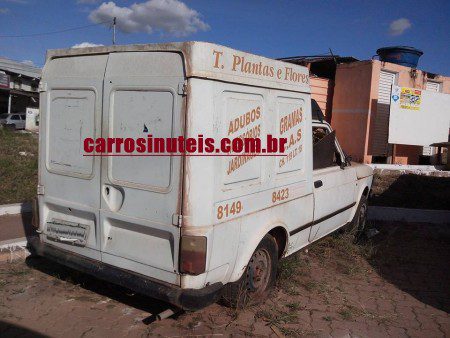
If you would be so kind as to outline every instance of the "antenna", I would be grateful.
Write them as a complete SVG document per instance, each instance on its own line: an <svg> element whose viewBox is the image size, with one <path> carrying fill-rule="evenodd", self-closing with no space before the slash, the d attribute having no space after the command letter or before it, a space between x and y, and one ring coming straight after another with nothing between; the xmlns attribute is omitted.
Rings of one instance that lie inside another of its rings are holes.
<svg viewBox="0 0 450 338"><path fill-rule="evenodd" d="M330 47L329 50L329 51L334 60L334 61L337 66L337 61L336 57L333 53Z"/></svg>
<svg viewBox="0 0 450 338"><path fill-rule="evenodd" d="M116 39L116 17L114 17L113 20L113 36L112 41L113 45L115 45Z"/></svg>

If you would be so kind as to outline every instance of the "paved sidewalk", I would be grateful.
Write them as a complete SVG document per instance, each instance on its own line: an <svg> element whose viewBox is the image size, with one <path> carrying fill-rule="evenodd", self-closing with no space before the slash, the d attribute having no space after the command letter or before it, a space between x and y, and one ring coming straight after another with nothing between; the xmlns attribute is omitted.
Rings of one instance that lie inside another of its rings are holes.
<svg viewBox="0 0 450 338"><path fill-rule="evenodd" d="M6 215L0 216L0 243L5 241L9 241L15 239L24 238L33 234L34 233L33 229L31 225L32 213L24 213L22 214Z"/></svg>
<svg viewBox="0 0 450 338"><path fill-rule="evenodd" d="M148 324L151 315L166 309L168 305L150 298L137 295L124 289L75 272L41 258L29 258L24 262L0 265L0 336L19 335L38 335L73 337L126 336L134 337L151 336L226 335L248 336L374 337L450 337L450 234L450 228L436 225L398 224L387 224L379 228L381 233L363 246L352 245L345 236L329 237L311 246L308 252L303 252L283 261L277 288L264 304L241 310L232 310L216 304L195 313L183 313L174 318Z"/></svg>

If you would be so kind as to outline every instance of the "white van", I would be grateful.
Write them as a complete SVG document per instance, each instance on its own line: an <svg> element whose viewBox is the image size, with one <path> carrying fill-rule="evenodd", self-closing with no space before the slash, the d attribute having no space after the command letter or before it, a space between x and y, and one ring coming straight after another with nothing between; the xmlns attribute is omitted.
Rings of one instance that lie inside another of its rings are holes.
<svg viewBox="0 0 450 338"><path fill-rule="evenodd" d="M49 51L40 84L40 148L38 203L35 218L40 237L34 244L37 253L77 269L189 310L196 310L223 297L232 305L244 300L262 299L275 280L278 261L350 222L360 231L364 225L368 194L371 187L372 171L370 167L349 162L315 103L312 115L308 69L304 67L273 60L209 43L176 43L99 47ZM148 131L159 137L196 137L201 134L218 140L224 137L237 137L252 129L264 141L267 134L294 141L281 156L255 156L241 160L228 156L84 156L83 140L89 137L137 137ZM230 124L254 109L259 109L258 117L230 129ZM299 111L302 118L294 118Z"/></svg>

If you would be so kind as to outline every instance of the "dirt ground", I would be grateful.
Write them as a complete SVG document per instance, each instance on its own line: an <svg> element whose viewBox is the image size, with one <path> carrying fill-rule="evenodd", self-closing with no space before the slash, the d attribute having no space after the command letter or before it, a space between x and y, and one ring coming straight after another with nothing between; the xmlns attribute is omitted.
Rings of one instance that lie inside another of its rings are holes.
<svg viewBox="0 0 450 338"><path fill-rule="evenodd" d="M450 337L450 226L418 224L377 224L380 234L362 245L353 245L345 235L330 236L312 245L309 249L283 261L277 287L265 303L236 311L216 304L194 313L182 313L173 318L154 323L152 315L166 309L167 305L65 268L41 258L28 258L27 261L0 265L0 336L50 336L54 337L125 336L135 337L156 336L249 336L382 337Z"/></svg>

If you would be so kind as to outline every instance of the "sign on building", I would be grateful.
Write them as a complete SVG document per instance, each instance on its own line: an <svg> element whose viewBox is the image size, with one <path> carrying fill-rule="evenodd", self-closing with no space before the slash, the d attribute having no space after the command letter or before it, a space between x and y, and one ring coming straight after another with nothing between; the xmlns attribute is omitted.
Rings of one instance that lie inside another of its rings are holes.
<svg viewBox="0 0 450 338"><path fill-rule="evenodd" d="M10 86L10 80L9 75L0 72L0 87L3 88L9 88Z"/></svg>
<svg viewBox="0 0 450 338"><path fill-rule="evenodd" d="M449 130L450 126L450 94L446 94L425 90L410 88L406 87L392 86L389 121L389 133L388 142L392 144L401 144L421 146L428 146L433 143L448 141Z"/></svg>
<svg viewBox="0 0 450 338"><path fill-rule="evenodd" d="M26 120L25 129L31 131L38 131L39 127L39 109L37 108L31 108L27 107L26 110Z"/></svg>

